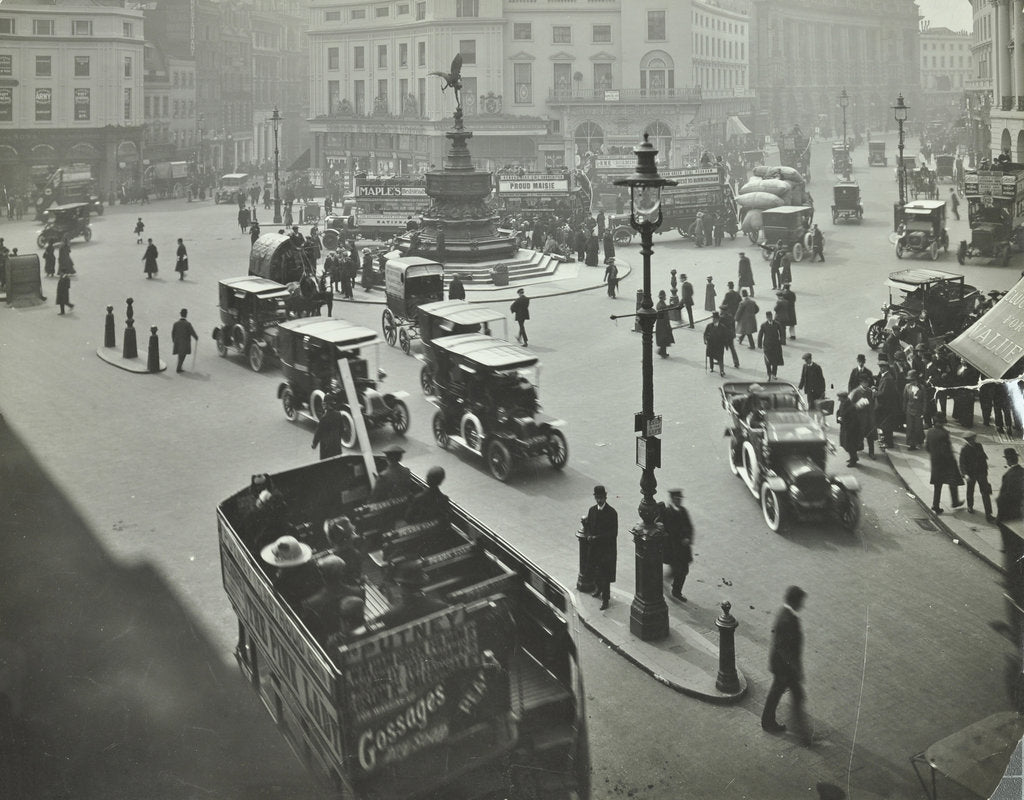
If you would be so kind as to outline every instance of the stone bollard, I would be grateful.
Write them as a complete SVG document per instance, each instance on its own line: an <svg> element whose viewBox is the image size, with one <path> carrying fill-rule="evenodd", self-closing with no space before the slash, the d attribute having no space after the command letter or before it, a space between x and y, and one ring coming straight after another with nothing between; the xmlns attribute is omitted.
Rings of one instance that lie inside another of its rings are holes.
<svg viewBox="0 0 1024 800"><path fill-rule="evenodd" d="M113 314L113 306L107 306L107 312L105 322L104 347L111 348L116 347L115 322Z"/></svg>
<svg viewBox="0 0 1024 800"><path fill-rule="evenodd" d="M157 333L158 328L155 325L150 327L150 337L148 347L148 353L147 370L150 372L160 372L159 343Z"/></svg>
<svg viewBox="0 0 1024 800"><path fill-rule="evenodd" d="M594 537L587 534L585 527L586 517L581 517L579 527L576 533L579 545L579 571L576 585L577 591L590 593L594 591L596 587L593 571L592 552Z"/></svg>
<svg viewBox="0 0 1024 800"><path fill-rule="evenodd" d="M728 600L721 604L723 614L717 618L715 624L719 631L719 670L716 682L716 688L723 692L737 692L741 688L735 664L735 631L739 623L730 615L731 604Z"/></svg>
<svg viewBox="0 0 1024 800"><path fill-rule="evenodd" d="M670 285L671 289L670 296L670 304L669 317L672 322L678 323L682 322L681 308L678 307L679 303L677 273L677 269L671 269L671 280Z"/></svg>
<svg viewBox="0 0 1024 800"><path fill-rule="evenodd" d="M643 289L636 289L636 311L640 312L643 298ZM640 319L639 315L634 317L634 323L633 332L641 332Z"/></svg>
<svg viewBox="0 0 1024 800"><path fill-rule="evenodd" d="M126 327L124 337L122 357L126 359L138 358L137 348L136 332L134 328L133 309L133 299L129 297L126 301L127 306L126 313Z"/></svg>

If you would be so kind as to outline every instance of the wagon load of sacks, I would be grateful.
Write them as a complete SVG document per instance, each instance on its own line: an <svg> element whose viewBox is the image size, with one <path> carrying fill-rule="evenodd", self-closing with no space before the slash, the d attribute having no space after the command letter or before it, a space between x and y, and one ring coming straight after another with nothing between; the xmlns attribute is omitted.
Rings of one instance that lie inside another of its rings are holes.
<svg viewBox="0 0 1024 800"><path fill-rule="evenodd" d="M796 169L785 166L762 166L755 167L753 177L739 189L736 201L741 210L741 229L747 233L759 231L762 224L760 211L784 205L804 205L807 201L808 195L803 177Z"/></svg>

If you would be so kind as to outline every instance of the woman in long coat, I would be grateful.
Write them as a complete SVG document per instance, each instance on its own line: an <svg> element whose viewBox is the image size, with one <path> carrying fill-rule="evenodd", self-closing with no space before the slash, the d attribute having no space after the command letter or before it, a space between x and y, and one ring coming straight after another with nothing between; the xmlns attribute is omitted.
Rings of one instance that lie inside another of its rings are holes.
<svg viewBox="0 0 1024 800"><path fill-rule="evenodd" d="M71 246L68 239L64 239L60 246L58 253L58 275L63 275L65 274L72 275L76 273L71 255Z"/></svg>
<svg viewBox="0 0 1024 800"><path fill-rule="evenodd" d="M671 323L667 310L666 294L663 290L659 292L659 300L656 306L658 313L655 324L655 341L657 345L659 357L668 358L667 347L674 344L674 336L672 332Z"/></svg>
<svg viewBox="0 0 1024 800"><path fill-rule="evenodd" d="M144 272L146 273L147 279L151 279L158 271L158 266L157 264L158 252L156 247L150 238L145 253L142 259L144 262Z"/></svg>
<svg viewBox="0 0 1024 800"><path fill-rule="evenodd" d="M585 253L585 266L598 266L599 250L599 241L595 233L591 232L588 237Z"/></svg>
<svg viewBox="0 0 1024 800"><path fill-rule="evenodd" d="M737 340L742 342L745 337L749 341L749 349L755 349L753 336L758 330L756 315L760 310L753 298L748 296L747 289L741 291L742 297L735 314L735 325Z"/></svg>
<svg viewBox="0 0 1024 800"><path fill-rule="evenodd" d="M55 275L56 256L54 250L53 241L48 242L43 255L45 276L52 277Z"/></svg>
<svg viewBox="0 0 1024 800"><path fill-rule="evenodd" d="M712 276L708 276L705 291L705 311L710 312L715 312L719 306L716 301L717 293Z"/></svg>
<svg viewBox="0 0 1024 800"><path fill-rule="evenodd" d="M188 271L189 265L187 250L181 238L179 238L176 253L176 262L175 271L179 272L179 280L184 280L186 271Z"/></svg>
<svg viewBox="0 0 1024 800"><path fill-rule="evenodd" d="M777 377L777 368L784 364L782 346L784 335L783 329L774 321L772 312L766 312L766 320L759 328L757 344L762 349L768 378L770 380Z"/></svg>
<svg viewBox="0 0 1024 800"><path fill-rule="evenodd" d="M614 258L616 254L615 249L614 237L611 229L606 229L603 233L601 238L603 247L604 261L607 264L610 260Z"/></svg>

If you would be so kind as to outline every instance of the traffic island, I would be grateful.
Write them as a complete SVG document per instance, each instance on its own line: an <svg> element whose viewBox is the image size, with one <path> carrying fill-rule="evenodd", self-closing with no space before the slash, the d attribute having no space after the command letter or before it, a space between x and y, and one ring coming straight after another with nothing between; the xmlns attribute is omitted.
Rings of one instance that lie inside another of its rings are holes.
<svg viewBox="0 0 1024 800"><path fill-rule="evenodd" d="M158 360L158 370L150 370L147 360L138 357L126 358L115 348L99 347L96 352L97 356L105 362L111 365L130 372L141 374L150 374L154 372L164 372L168 365L162 360Z"/></svg>

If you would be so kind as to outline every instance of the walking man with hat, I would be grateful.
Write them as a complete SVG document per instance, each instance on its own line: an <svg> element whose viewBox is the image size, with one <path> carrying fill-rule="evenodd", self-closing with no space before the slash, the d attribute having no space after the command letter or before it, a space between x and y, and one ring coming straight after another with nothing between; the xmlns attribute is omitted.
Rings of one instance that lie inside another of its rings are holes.
<svg viewBox="0 0 1024 800"><path fill-rule="evenodd" d="M814 363L812 354L808 352L802 355L803 365L798 389L804 391L809 409L815 412L817 401L825 397L826 387L824 376L820 364Z"/></svg>
<svg viewBox="0 0 1024 800"><path fill-rule="evenodd" d="M967 432L964 437L966 441L959 454L959 467L966 480L966 499L968 512L973 514L975 486L977 486L983 502L986 521L992 522L991 487L987 475L988 469L987 456L982 445L977 440L977 434L973 432Z"/></svg>
<svg viewBox="0 0 1024 800"><path fill-rule="evenodd" d="M773 680L766 699L761 720L762 729L769 733L781 733L786 731L786 726L778 722L776 716L777 708L783 694L788 690L792 699L794 726L804 745L810 747L811 737L804 711L805 695L803 684L804 675L802 662L803 636L799 615L807 593L798 586L789 586L785 593L783 606L776 615L772 632L769 660L769 668L773 675Z"/></svg>
<svg viewBox="0 0 1024 800"><path fill-rule="evenodd" d="M739 254L737 287L742 292L743 289L747 289L750 296L754 297L754 279L750 260L742 250Z"/></svg>
<svg viewBox="0 0 1024 800"><path fill-rule="evenodd" d="M518 325L517 341L525 347L528 346L528 337L525 328L525 321L530 319L529 307L530 299L525 293L523 288L517 289L517 296L510 306L510 310L514 318Z"/></svg>
<svg viewBox="0 0 1024 800"><path fill-rule="evenodd" d="M192 339L198 340L198 335L191 323L187 320L188 310L183 307L180 311L180 319L173 324L171 332L172 346L172 354L178 356L176 372L182 374L184 361L187 355L192 352Z"/></svg>
<svg viewBox="0 0 1024 800"><path fill-rule="evenodd" d="M343 423L343 419L339 410L337 396L328 394L325 400L325 410L318 422L310 448L316 448L319 444L319 456L321 461L342 454L342 445L341 440Z"/></svg>
<svg viewBox="0 0 1024 800"><path fill-rule="evenodd" d="M1007 468L1002 477L1001 482L1000 492L997 498L997 522L1020 520L1024 515L1022 508L1024 501L1024 468L1019 463L1019 455L1015 449L1009 447L1004 449L1003 453Z"/></svg>
<svg viewBox="0 0 1024 800"><path fill-rule="evenodd" d="M661 519L666 535L665 548L663 562L670 566L672 579L671 596L683 602L688 599L682 595L682 589L689 572L689 567L692 562L693 527L688 512L683 505L683 490L679 488L669 490L670 504L664 508Z"/></svg>
<svg viewBox="0 0 1024 800"><path fill-rule="evenodd" d="M940 506L941 492L943 485L949 485L953 509L965 504L959 498L958 487L964 483L953 455L949 433L945 428L946 416L940 413L933 418L933 424L926 434L925 446L930 458L930 482L933 487L933 498L932 509L935 514L942 514L943 510Z"/></svg>

